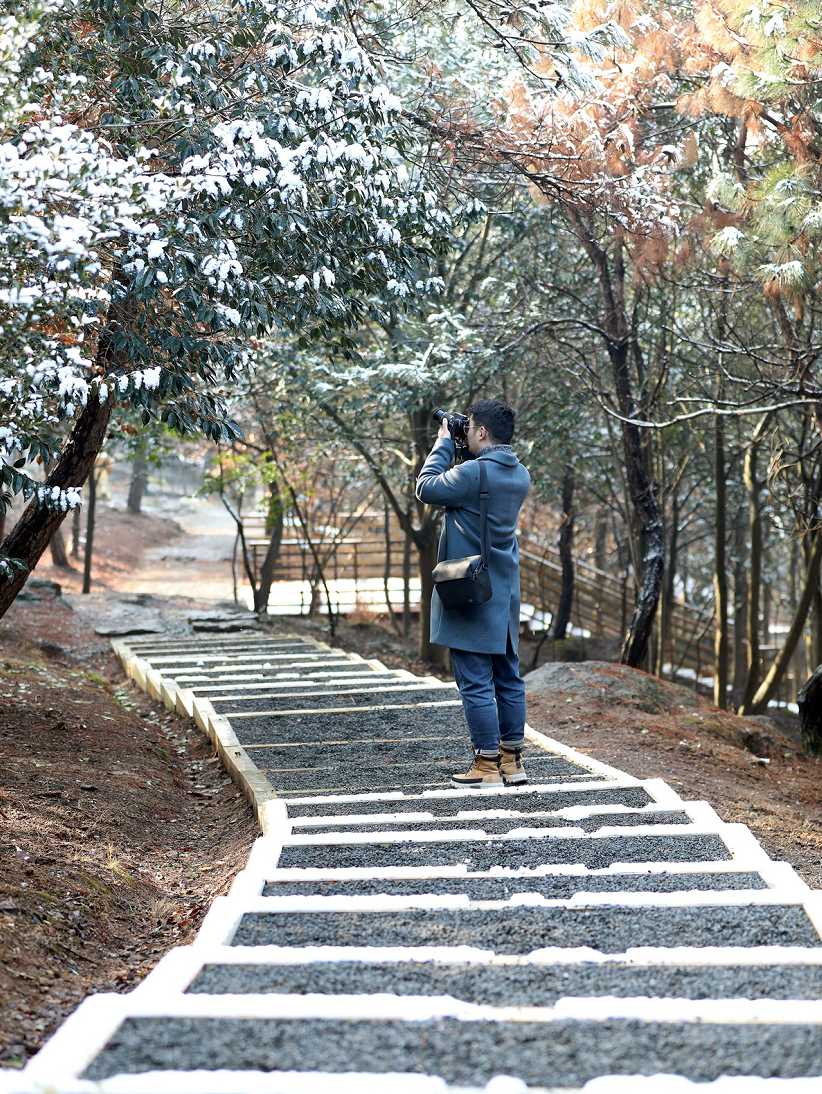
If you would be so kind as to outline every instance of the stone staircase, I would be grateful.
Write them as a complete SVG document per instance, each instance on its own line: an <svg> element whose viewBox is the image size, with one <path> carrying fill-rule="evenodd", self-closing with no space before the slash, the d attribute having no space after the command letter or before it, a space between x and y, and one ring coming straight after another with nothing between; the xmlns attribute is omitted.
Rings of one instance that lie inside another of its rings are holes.
<svg viewBox="0 0 822 1094"><path fill-rule="evenodd" d="M154 697L199 723L255 807L263 833L227 896L216 899L192 945L171 950L133 993L94 995L81 1005L22 1073L0 1073L0 1091L32 1094L445 1094L585 1091L601 1094L709 1089L725 1092L822 1091L822 895L807 888L788 864L771 861L746 826L724 823L706 802L684 802L664 781L635 779L528 729L528 787L448 790L448 775L470 759L461 706L454 686L396 671L304 638L276 638L251 630L223 635L160 636L113 644L127 672Z"/></svg>

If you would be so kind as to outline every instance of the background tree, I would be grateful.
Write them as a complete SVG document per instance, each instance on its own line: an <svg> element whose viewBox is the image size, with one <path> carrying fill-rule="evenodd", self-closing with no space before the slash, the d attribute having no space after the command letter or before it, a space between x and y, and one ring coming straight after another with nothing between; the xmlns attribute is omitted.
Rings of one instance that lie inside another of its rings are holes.
<svg viewBox="0 0 822 1094"><path fill-rule="evenodd" d="M2 116L2 137L12 151L0 204L8 280L0 300L7 337L3 357L4 447L18 465L4 464L3 483L11 492L37 495L5 542L5 582L0 590L0 613L8 607L83 483L103 442L115 402L126 402L183 433L198 429L217 442L238 435L215 388L220 380L231 383L249 360L249 340L280 328L348 355L351 326L374 310L387 314L426 289L415 274L433 253L448 217L402 162L405 135L397 122L399 105L361 50L342 29L339 9L314 4L279 13L253 0L199 1L175 12L173 21L139 0L59 0L5 21L2 82L11 94ZM39 455L55 464L40 489L20 461Z"/></svg>

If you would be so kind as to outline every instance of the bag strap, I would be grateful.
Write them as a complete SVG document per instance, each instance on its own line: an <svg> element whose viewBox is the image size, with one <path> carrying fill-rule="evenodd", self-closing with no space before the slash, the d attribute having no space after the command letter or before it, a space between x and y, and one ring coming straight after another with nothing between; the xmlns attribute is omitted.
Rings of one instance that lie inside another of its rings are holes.
<svg viewBox="0 0 822 1094"><path fill-rule="evenodd" d="M487 474L487 470L482 460L478 459L480 474L480 527L481 545L480 549L481 561L481 566L487 570L490 558L490 547L488 525L488 512L489 496ZM447 514L444 521L445 550L447 559Z"/></svg>
<svg viewBox="0 0 822 1094"><path fill-rule="evenodd" d="M481 565L487 570L490 560L490 549L488 523L488 511L489 497L487 471L484 461L479 458L480 480L480 522L481 544Z"/></svg>

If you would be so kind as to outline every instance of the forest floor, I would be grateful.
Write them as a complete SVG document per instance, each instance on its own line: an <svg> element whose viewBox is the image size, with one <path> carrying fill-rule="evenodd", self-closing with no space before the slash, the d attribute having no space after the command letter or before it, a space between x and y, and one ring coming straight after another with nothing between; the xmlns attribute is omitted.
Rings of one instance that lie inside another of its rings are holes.
<svg viewBox="0 0 822 1094"><path fill-rule="evenodd" d="M106 618L125 604L148 601L157 611L181 612L214 607L214 597L232 588L224 535L215 548L161 513L136 516L105 506L99 513L92 597L79 596L79 574L41 564L27 593L0 622L0 959L0 1067L22 1066L70 1011L92 991L130 991L168 949L191 939L209 905L244 864L257 831L252 813L216 760L210 742L189 722L165 711L125 679L104 635ZM790 860L809 884L822 887L822 768L772 727L724 715L696 695L687 705L672 701L651 711L609 697L543 687L528 700L531 726L638 777L664 777L687 798L707 799L724 819L748 824L773 858ZM342 621L333 642L348 650L426 675L443 671L418 659L413 641L396 636L384 621L366 616ZM330 640L323 623L290 617L271 619L271 629ZM58 581L68 594L56 598L36 580ZM742 741L751 728L760 730L757 756ZM145 596L153 581L163 595ZM169 596L176 588L199 596Z"/></svg>

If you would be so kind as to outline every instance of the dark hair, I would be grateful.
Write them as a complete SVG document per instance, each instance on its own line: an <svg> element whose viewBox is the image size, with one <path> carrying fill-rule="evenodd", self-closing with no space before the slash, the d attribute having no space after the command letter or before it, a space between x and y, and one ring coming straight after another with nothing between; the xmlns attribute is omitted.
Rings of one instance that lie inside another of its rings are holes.
<svg viewBox="0 0 822 1094"><path fill-rule="evenodd" d="M503 444L509 444L514 434L516 416L516 412L512 406L500 400L486 399L473 404L468 410L468 415L472 417L475 424L484 426L493 442Z"/></svg>

